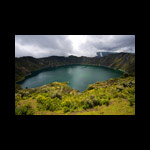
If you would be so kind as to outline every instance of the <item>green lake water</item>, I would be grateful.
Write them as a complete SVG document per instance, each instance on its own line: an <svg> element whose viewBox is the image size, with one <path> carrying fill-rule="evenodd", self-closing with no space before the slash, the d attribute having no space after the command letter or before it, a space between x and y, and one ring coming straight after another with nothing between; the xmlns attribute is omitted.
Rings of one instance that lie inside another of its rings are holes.
<svg viewBox="0 0 150 150"><path fill-rule="evenodd" d="M55 81L62 82L68 81L68 85L72 88L74 89L78 89L80 91L84 91L88 86L90 84L94 83L98 81L105 81L110 79L111 78L115 78L119 77L123 75L123 72L119 70L117 70L102 66L98 66L82 65L67 65L65 66L58 67L52 68L48 68L41 71L38 71L33 73L25 78L25 80L18 82L22 87L23 88L27 88L25 87L32 88L38 87L40 86L51 83Z"/></svg>

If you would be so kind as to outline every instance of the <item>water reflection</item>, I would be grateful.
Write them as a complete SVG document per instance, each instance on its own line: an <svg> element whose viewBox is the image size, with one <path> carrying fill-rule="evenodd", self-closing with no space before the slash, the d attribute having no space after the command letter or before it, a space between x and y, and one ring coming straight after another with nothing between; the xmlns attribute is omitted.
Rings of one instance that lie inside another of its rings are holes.
<svg viewBox="0 0 150 150"><path fill-rule="evenodd" d="M32 75L22 82L20 83L24 89L25 88L28 87L28 88L32 88L41 86L45 84L51 83L55 81L62 82L68 81L70 86L75 89L77 89L81 91L85 90L88 86L90 84L94 83L98 81L103 81L107 80L111 78L115 78L120 76L124 73L110 68L98 66L94 66L76 65L67 65L69 66L64 66L52 69L51 69L41 72Z"/></svg>

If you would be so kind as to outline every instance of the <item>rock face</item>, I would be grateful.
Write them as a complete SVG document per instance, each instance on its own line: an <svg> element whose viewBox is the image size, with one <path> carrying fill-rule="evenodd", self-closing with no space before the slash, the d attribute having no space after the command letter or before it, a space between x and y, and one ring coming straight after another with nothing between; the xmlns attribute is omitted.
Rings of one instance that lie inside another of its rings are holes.
<svg viewBox="0 0 150 150"><path fill-rule="evenodd" d="M102 65L110 67L117 69L121 69L129 73L133 73L135 70L135 55L133 55L129 53L117 53L115 54L110 54L106 56L100 57L87 57L81 56L83 57L70 56L68 57L54 56L42 58L24 57L19 58L15 58L15 81L17 81L21 80L27 75L31 74L32 71L34 71L49 67L53 67L65 65L74 64L79 64L98 65Z"/></svg>

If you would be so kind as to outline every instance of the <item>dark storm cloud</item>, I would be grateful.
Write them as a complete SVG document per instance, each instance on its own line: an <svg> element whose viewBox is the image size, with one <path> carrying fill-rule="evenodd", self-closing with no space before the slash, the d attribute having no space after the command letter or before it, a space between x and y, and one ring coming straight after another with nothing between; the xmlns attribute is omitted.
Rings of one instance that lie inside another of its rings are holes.
<svg viewBox="0 0 150 150"><path fill-rule="evenodd" d="M85 49L88 49L89 47L99 51L105 51L109 52L112 51L116 52L114 51L123 52L134 52L135 50L135 36L133 35L96 35L98 36L94 35L92 36L93 35L89 36L86 42L87 43L82 44L81 47Z"/></svg>
<svg viewBox="0 0 150 150"><path fill-rule="evenodd" d="M66 56L71 54L73 48L70 39L69 41L66 35L51 35L53 36L45 35L16 35L15 38L15 56L18 57L23 56L27 56L42 57L53 56L51 55Z"/></svg>
<svg viewBox="0 0 150 150"><path fill-rule="evenodd" d="M96 48L100 49L109 50L115 51L116 50L120 50L118 49L126 47L130 48L133 47L135 42L135 38L132 36L115 36L114 39L113 39L107 43L103 43L103 42L98 43L98 42L93 44Z"/></svg>
<svg viewBox="0 0 150 150"><path fill-rule="evenodd" d="M135 52L135 36L133 35L80 35L71 37L68 35L16 35L15 38L15 55L16 57L27 56L31 56L39 58L40 57L46 57L54 55L61 56L75 55L78 56L86 56L91 57L96 56L96 52L100 51L104 51L113 52L111 51L120 52Z"/></svg>

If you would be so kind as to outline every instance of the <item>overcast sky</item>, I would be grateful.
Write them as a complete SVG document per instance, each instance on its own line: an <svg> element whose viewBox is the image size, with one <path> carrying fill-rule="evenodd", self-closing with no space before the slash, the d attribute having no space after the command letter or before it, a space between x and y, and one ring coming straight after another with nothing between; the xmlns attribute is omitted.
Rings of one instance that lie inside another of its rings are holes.
<svg viewBox="0 0 150 150"><path fill-rule="evenodd" d="M67 56L71 55L80 56L85 56L92 57L96 56L96 52L102 51L113 52L130 52L135 53L135 35L15 35L15 57L30 56L32 56L38 58L52 56Z"/></svg>

